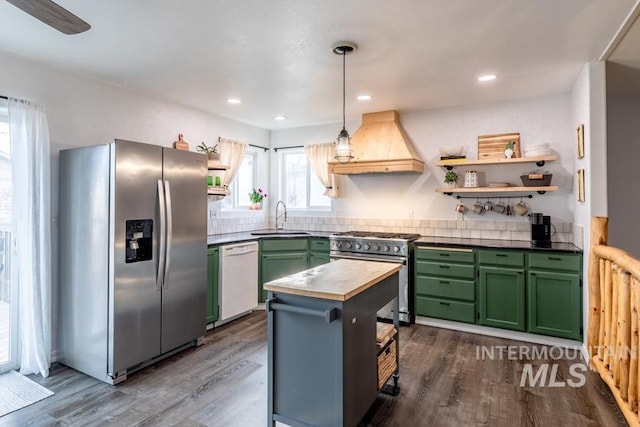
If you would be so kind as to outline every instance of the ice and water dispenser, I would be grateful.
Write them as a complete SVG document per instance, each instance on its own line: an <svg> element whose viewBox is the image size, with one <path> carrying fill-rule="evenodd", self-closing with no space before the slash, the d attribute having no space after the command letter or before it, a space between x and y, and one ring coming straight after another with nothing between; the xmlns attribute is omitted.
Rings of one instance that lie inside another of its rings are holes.
<svg viewBox="0 0 640 427"><path fill-rule="evenodd" d="M125 224L126 234L126 263L132 263L141 261L152 260L153 228L153 220L149 219L144 219L142 220L127 220Z"/></svg>

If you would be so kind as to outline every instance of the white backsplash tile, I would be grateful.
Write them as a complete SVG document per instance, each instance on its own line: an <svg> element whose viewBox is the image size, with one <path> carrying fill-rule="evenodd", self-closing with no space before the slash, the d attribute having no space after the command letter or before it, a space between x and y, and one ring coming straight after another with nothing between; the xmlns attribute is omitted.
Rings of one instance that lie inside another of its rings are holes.
<svg viewBox="0 0 640 427"><path fill-rule="evenodd" d="M289 216L285 228L290 229L327 232L339 232L353 230L384 232L416 233L425 236L464 238L477 238L503 240L519 240L526 241L530 240L530 225L526 218L513 217L508 220L470 220L463 218L457 220L439 219L392 219L315 216ZM274 216L246 215L236 218L220 218L219 213L215 214L210 214L208 221L208 234L221 234L235 232L243 232L261 229L275 228L275 220ZM552 240L562 242L571 242L582 249L584 245L584 232L583 227L569 222L557 222L553 222L556 232Z"/></svg>

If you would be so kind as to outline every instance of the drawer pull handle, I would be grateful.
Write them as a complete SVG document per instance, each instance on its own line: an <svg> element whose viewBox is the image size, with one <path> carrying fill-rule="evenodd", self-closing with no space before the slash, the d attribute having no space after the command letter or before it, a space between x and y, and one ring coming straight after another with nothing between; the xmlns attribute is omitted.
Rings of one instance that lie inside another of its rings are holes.
<svg viewBox="0 0 640 427"><path fill-rule="evenodd" d="M450 303L442 302L440 302L440 305L449 306L450 306Z"/></svg>
<svg viewBox="0 0 640 427"><path fill-rule="evenodd" d="M440 256L446 256L447 257L451 255L447 253L446 253L440 253Z"/></svg>
<svg viewBox="0 0 640 427"><path fill-rule="evenodd" d="M561 261L561 258L557 257L548 257L549 260L557 261Z"/></svg>
<svg viewBox="0 0 640 427"><path fill-rule="evenodd" d="M450 284L450 282L448 281L442 281L441 279L440 283L443 284Z"/></svg>
<svg viewBox="0 0 640 427"><path fill-rule="evenodd" d="M449 266L445 265L440 265L439 267L442 269L449 269Z"/></svg>
<svg viewBox="0 0 640 427"><path fill-rule="evenodd" d="M496 254L497 257L507 257L507 254Z"/></svg>

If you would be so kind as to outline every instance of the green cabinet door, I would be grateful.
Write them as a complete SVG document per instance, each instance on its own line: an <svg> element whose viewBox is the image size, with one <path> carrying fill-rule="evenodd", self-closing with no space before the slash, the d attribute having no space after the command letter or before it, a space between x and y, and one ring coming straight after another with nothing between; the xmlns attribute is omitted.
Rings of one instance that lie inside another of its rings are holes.
<svg viewBox="0 0 640 427"><path fill-rule="evenodd" d="M525 279L524 270L501 267L479 266L479 312L480 316L479 323L483 325L521 331L525 331Z"/></svg>
<svg viewBox="0 0 640 427"><path fill-rule="evenodd" d="M310 252L309 259L309 268L312 268L320 265L325 264L330 262L330 259L329 254L315 253L317 252Z"/></svg>
<svg viewBox="0 0 640 427"><path fill-rule="evenodd" d="M320 265L325 264L330 262L329 251L329 243L328 239L316 238L312 238L309 242L309 247L310 251L309 258L309 269Z"/></svg>
<svg viewBox="0 0 640 427"><path fill-rule="evenodd" d="M308 269L308 253L306 252L291 252L261 253L261 266L260 264L261 280L259 286L259 302L263 303L267 297L262 285L267 282L284 277L288 275Z"/></svg>
<svg viewBox="0 0 640 427"><path fill-rule="evenodd" d="M219 247L208 247L208 280L207 305L207 325L217 321L219 316L218 295L219 260Z"/></svg>
<svg viewBox="0 0 640 427"><path fill-rule="evenodd" d="M528 332L578 340L582 339L580 330L581 320L581 297L580 278L579 274L531 270L528 273L527 298Z"/></svg>

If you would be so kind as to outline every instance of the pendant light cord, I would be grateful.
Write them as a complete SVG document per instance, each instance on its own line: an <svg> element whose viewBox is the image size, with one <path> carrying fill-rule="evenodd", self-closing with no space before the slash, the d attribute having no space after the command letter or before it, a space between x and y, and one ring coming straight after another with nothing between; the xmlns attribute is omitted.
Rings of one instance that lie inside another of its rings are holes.
<svg viewBox="0 0 640 427"><path fill-rule="evenodd" d="M342 54L343 58L343 129L344 131L346 129L345 125L346 121L345 116L345 112L346 86L346 82L345 84L346 76L346 71L345 73L346 65L346 50L343 50Z"/></svg>

